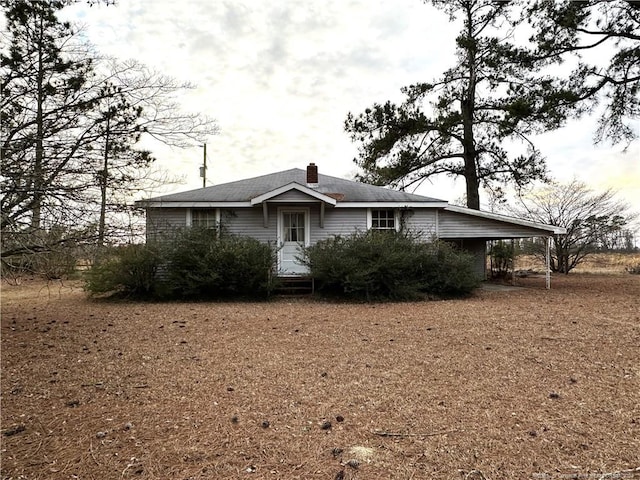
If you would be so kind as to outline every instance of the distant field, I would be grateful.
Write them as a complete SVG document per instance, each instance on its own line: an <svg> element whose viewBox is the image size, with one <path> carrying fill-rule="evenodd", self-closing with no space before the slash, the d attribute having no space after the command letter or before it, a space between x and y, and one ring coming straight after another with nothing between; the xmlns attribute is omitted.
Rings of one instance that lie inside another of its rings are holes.
<svg viewBox="0 0 640 480"><path fill-rule="evenodd" d="M599 253L588 256L583 263L573 270L577 273L595 273L610 274L625 273L627 267L640 264L640 253L627 254L619 253ZM516 260L516 270L523 269L544 270L544 265L542 261L531 256L518 256Z"/></svg>

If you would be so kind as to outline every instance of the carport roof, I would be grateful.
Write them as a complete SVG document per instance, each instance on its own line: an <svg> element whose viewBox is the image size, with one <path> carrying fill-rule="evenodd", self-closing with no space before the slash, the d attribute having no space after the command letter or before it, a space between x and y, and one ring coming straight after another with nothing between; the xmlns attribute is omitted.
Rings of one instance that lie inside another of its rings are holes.
<svg viewBox="0 0 640 480"><path fill-rule="evenodd" d="M539 230L540 234L547 235L566 234L566 229L562 227L534 222L516 217L499 214L452 205L448 205L444 210L465 215L469 215L475 217L502 222L529 228L535 230ZM526 238L533 235L513 235L515 236L504 235L499 238Z"/></svg>

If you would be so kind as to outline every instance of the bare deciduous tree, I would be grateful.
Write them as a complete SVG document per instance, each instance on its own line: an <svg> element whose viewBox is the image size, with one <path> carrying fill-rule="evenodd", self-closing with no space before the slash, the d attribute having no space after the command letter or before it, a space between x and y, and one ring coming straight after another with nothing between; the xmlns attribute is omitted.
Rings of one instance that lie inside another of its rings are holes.
<svg viewBox="0 0 640 480"><path fill-rule="evenodd" d="M574 180L567 184L552 183L548 186L519 197L518 202L507 206L509 213L537 222L566 228L568 234L554 236L551 263L552 271L566 274L576 267L589 255L606 246L603 242L628 228L637 217L628 204L616 199L614 190L607 190L601 193L595 192L580 181ZM533 253L544 259L544 245L534 245Z"/></svg>
<svg viewBox="0 0 640 480"><path fill-rule="evenodd" d="M59 21L56 13L70 2L42 0L0 0L7 20L0 52L1 120L1 151L0 198L3 263L10 263L10 257L23 257L85 244L103 243L110 233L109 227L119 218L130 202L129 194L157 184L166 178L155 176L150 152L140 149L137 144L145 135L174 146L182 147L202 142L218 130L214 120L196 113L183 113L177 104L176 95L192 86L154 72L133 61L121 63L103 59L81 40L73 24Z"/></svg>

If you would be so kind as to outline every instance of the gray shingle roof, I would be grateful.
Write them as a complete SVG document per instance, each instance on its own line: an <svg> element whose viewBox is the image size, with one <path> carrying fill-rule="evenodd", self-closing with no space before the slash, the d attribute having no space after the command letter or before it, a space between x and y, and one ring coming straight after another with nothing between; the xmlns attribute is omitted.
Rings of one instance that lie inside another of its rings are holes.
<svg viewBox="0 0 640 480"><path fill-rule="evenodd" d="M145 201L158 202L243 202L281 187L294 182L306 187L306 171L296 168L266 175L178 193L150 198ZM318 174L318 186L313 189L324 194L340 194L339 200L347 202L446 202L446 201L389 189L326 175Z"/></svg>

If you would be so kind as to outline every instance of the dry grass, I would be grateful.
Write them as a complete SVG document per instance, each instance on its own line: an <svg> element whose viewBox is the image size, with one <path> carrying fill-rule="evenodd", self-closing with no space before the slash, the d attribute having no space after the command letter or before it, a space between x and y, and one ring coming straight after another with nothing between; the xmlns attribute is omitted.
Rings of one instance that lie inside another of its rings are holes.
<svg viewBox="0 0 640 480"><path fill-rule="evenodd" d="M576 272L595 273L624 273L628 267L640 265L640 254L638 253L633 254L619 253L601 253L592 255L586 258L584 264L579 265L576 269Z"/></svg>
<svg viewBox="0 0 640 480"><path fill-rule="evenodd" d="M640 265L640 253L599 253L590 255L574 269L574 273L620 274L625 274L628 267ZM539 271L544 271L544 263L539 259L529 256L522 255L517 257L516 262L516 269L531 269Z"/></svg>
<svg viewBox="0 0 640 480"><path fill-rule="evenodd" d="M602 472L620 472L616 478L640 478L640 407L640 276L571 275L554 277L552 291L543 290L543 278L521 279L518 290L479 291L472 298L456 301L366 305L324 303L306 299L282 299L269 303L111 303L88 301L78 287L35 284L2 287L2 479L215 479L219 478L326 479L599 478Z"/></svg>

